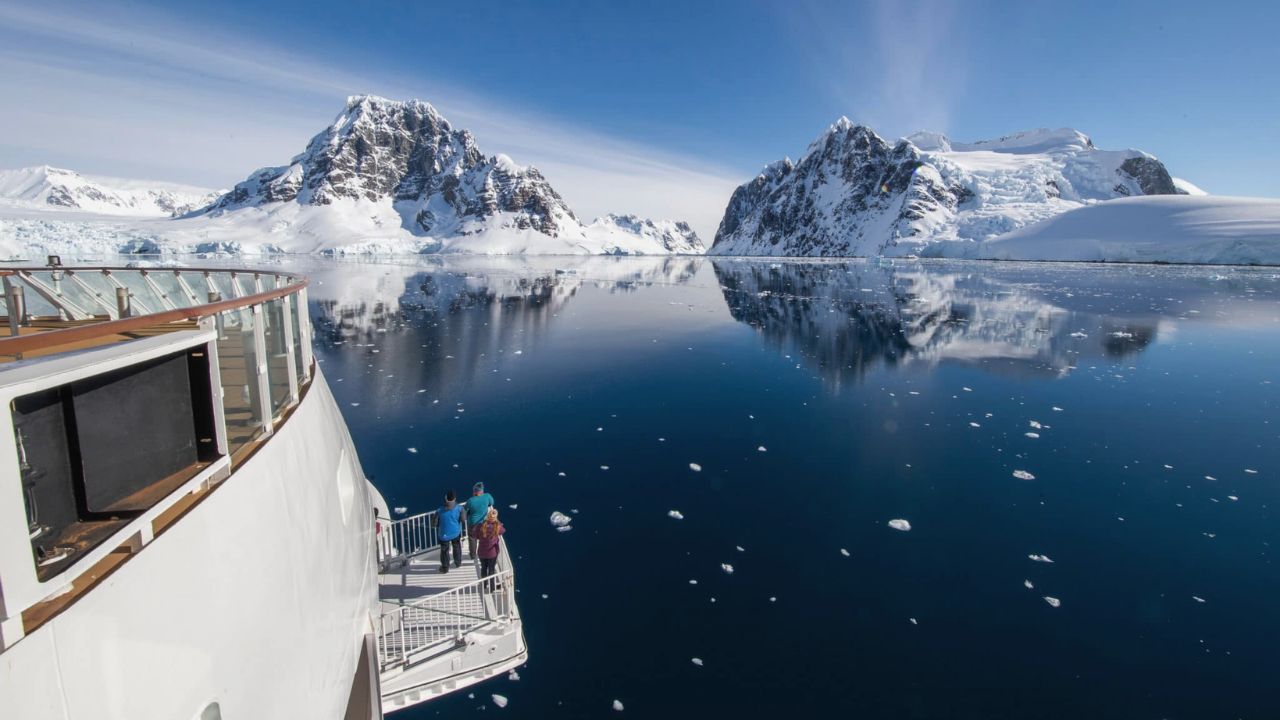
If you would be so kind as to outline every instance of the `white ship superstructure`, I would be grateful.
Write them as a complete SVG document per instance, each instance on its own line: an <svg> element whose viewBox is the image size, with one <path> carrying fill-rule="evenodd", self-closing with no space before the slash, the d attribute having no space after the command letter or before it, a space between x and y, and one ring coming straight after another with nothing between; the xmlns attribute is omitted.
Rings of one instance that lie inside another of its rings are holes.
<svg viewBox="0 0 1280 720"><path fill-rule="evenodd" d="M371 718L459 689L521 665L527 654L515 597L514 572L504 545L497 575L481 580L472 563L440 575L431 513L392 521L381 495L367 482L340 411L311 354L305 280L281 273L216 270L63 267L51 258L51 267L0 270L9 335L0 328L0 431L0 718L104 718Z"/></svg>

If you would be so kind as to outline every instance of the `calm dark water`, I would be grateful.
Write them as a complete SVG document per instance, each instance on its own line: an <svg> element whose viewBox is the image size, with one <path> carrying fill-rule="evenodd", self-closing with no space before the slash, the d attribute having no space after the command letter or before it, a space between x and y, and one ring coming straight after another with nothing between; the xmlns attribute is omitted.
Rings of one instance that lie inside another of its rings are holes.
<svg viewBox="0 0 1280 720"><path fill-rule="evenodd" d="M346 416L366 469L393 507L434 508L445 490L484 480L503 508L531 656L518 681L500 678L395 717L463 717L479 711L523 718L611 716L615 698L637 717L1266 718L1279 716L1280 578L1273 551L1280 535L1280 277L1275 270L932 263L773 263L597 258L400 264L309 263L298 268L309 274L319 359ZM547 519L553 510L573 514L572 532L557 533ZM509 697L505 710L493 706L492 692ZM892 519L909 520L910 532L889 528Z"/></svg>

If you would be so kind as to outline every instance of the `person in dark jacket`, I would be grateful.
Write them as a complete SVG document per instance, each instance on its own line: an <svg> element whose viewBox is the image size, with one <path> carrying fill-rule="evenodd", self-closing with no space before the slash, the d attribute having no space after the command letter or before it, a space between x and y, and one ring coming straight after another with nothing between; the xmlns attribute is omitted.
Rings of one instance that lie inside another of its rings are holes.
<svg viewBox="0 0 1280 720"><path fill-rule="evenodd" d="M505 529L498 519L498 512L496 507L490 507L484 520L478 526L474 526L474 531L477 542L477 551L481 566L481 578L491 577L496 571L496 565L500 549L499 538L505 533ZM493 590L491 582L485 589Z"/></svg>
<svg viewBox="0 0 1280 720"><path fill-rule="evenodd" d="M447 573L449 568L449 556L451 547L455 568L460 567L462 558L461 540L464 518L464 508L456 502L456 496L453 490L449 490L445 497L445 504L437 509L436 516L440 550L440 573Z"/></svg>

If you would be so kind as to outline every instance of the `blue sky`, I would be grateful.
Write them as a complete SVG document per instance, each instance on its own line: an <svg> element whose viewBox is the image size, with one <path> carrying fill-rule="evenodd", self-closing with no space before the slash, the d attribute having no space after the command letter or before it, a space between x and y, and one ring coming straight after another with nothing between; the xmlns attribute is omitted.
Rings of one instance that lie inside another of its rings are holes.
<svg viewBox="0 0 1280 720"><path fill-rule="evenodd" d="M457 125L471 129L486 152L505 152L521 163L538 165L582 216L618 211L691 219L700 233L711 234L732 188L772 160L801 154L810 140L842 114L891 138L919 129L939 130L959 140L980 139L1038 126L1079 128L1103 148L1139 147L1162 158L1173 173L1218 194L1280 196L1280 81L1280 3L1188 3L890 2L361 2L297 1L192 3L65 3L0 1L0 167L52 163L90 172L227 187L260 166L284 163L337 114L346 95L365 92L430 101Z"/></svg>

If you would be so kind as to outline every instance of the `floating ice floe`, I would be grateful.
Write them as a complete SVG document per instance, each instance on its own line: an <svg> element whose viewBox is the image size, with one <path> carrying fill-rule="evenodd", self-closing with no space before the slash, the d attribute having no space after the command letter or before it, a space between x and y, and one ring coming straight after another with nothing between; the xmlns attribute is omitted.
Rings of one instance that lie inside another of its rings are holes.
<svg viewBox="0 0 1280 720"><path fill-rule="evenodd" d="M722 563L720 566L722 570L725 574L733 574L735 568L730 564L726 563Z"/></svg>
<svg viewBox="0 0 1280 720"><path fill-rule="evenodd" d="M407 507L403 506L398 506L393 508L394 512L401 515L407 513Z"/></svg>
<svg viewBox="0 0 1280 720"><path fill-rule="evenodd" d="M349 404L353 407L357 407L361 404L358 402L352 402Z"/></svg>
<svg viewBox="0 0 1280 720"><path fill-rule="evenodd" d="M668 516L674 519L683 520L684 518L683 514L679 511L674 509L667 512Z"/></svg>
<svg viewBox="0 0 1280 720"><path fill-rule="evenodd" d="M1029 426L1034 429L1042 429L1042 425L1039 421L1033 420L1029 420Z"/></svg>
<svg viewBox="0 0 1280 720"><path fill-rule="evenodd" d="M572 526L568 525L560 526L556 527L557 532L567 532L572 530Z"/></svg>
<svg viewBox="0 0 1280 720"><path fill-rule="evenodd" d="M1033 589L1034 585L1032 581L1028 579L1024 580L1024 587L1028 589Z"/></svg>
<svg viewBox="0 0 1280 720"><path fill-rule="evenodd" d="M1204 475L1204 479L1211 481L1217 481L1217 478L1209 475Z"/></svg>
<svg viewBox="0 0 1280 720"><path fill-rule="evenodd" d="M1062 412L1063 408L1057 406L1053 406L1051 409L1055 412Z"/></svg>
<svg viewBox="0 0 1280 720"><path fill-rule="evenodd" d="M1033 561L1047 563L1051 563L1055 562L1047 555L1034 554L1029 554L1029 559Z"/></svg>
<svg viewBox="0 0 1280 720"><path fill-rule="evenodd" d="M619 700L615 699L612 703L612 709L620 712L624 710L624 704Z"/></svg>
<svg viewBox="0 0 1280 720"><path fill-rule="evenodd" d="M962 387L962 390L966 392L972 392L972 389L968 387Z"/></svg>
<svg viewBox="0 0 1280 720"><path fill-rule="evenodd" d="M979 423L970 421L972 422L969 422L969 426L975 428L981 427Z"/></svg>
<svg viewBox="0 0 1280 720"><path fill-rule="evenodd" d="M701 667L705 664L702 659L695 657L691 658L691 662L695 665Z"/></svg>
<svg viewBox="0 0 1280 720"><path fill-rule="evenodd" d="M1255 469L1247 468L1243 471L1248 474L1258 474L1258 471Z"/></svg>
<svg viewBox="0 0 1280 720"><path fill-rule="evenodd" d="M1195 601L1201 603L1206 603L1205 599L1198 596L1193 595L1192 598Z"/></svg>
<svg viewBox="0 0 1280 720"><path fill-rule="evenodd" d="M513 669L509 672L508 676L508 680L513 681L519 681L521 678L517 671Z"/></svg>
<svg viewBox="0 0 1280 720"><path fill-rule="evenodd" d="M691 579L687 582L691 585L697 585L699 582L695 579Z"/></svg>
<svg viewBox="0 0 1280 720"><path fill-rule="evenodd" d="M848 550L844 548L841 548L840 551L841 555L845 557L850 557L850 554Z"/></svg>
<svg viewBox="0 0 1280 720"><path fill-rule="evenodd" d="M1232 501L1237 501L1239 500L1238 496L1234 495L1227 495L1228 499Z"/></svg>
<svg viewBox="0 0 1280 720"><path fill-rule="evenodd" d="M505 708L508 703L508 698L502 695L498 694L493 694L491 697L494 704L499 708Z"/></svg>
<svg viewBox="0 0 1280 720"><path fill-rule="evenodd" d="M510 509L514 510L518 509L518 504L510 504L509 507Z"/></svg>
<svg viewBox="0 0 1280 720"><path fill-rule="evenodd" d="M762 445L757 447L757 451L762 453L767 452L767 448Z"/></svg>
<svg viewBox="0 0 1280 720"><path fill-rule="evenodd" d="M893 529L901 531L910 531L912 528L911 524L905 519L892 519L888 522L888 526Z"/></svg>
<svg viewBox="0 0 1280 720"><path fill-rule="evenodd" d="M1027 471L1023 470L1015 470L1011 473L1013 477L1020 480L1035 480L1035 476L1031 473Z"/></svg>
<svg viewBox="0 0 1280 720"><path fill-rule="evenodd" d="M415 447L408 447L407 451L412 454L417 454L418 452L417 448Z"/></svg>
<svg viewBox="0 0 1280 720"><path fill-rule="evenodd" d="M735 549L739 552L745 552L745 549L741 546L735 546Z"/></svg>
<svg viewBox="0 0 1280 720"><path fill-rule="evenodd" d="M517 355L522 355L523 353L523 351L521 350L517 350L512 354Z"/></svg>
<svg viewBox="0 0 1280 720"><path fill-rule="evenodd" d="M769 599L770 602L776 603L777 599L776 596L771 596Z"/></svg>
<svg viewBox="0 0 1280 720"><path fill-rule="evenodd" d="M909 619L910 623L914 625L918 625L917 619L913 617L912 617L910 618Z"/></svg>
<svg viewBox="0 0 1280 720"><path fill-rule="evenodd" d="M1033 432L1027 432L1023 434L1029 438L1033 439L1037 439L1041 436L1037 433Z"/></svg>
<svg viewBox="0 0 1280 720"><path fill-rule="evenodd" d="M692 471L696 472L700 472L702 469L701 465L694 463L689 463L689 467Z"/></svg>
<svg viewBox="0 0 1280 720"><path fill-rule="evenodd" d="M550 521L553 526L559 527L567 527L572 522L572 518L558 511L554 511L550 516Z"/></svg>
<svg viewBox="0 0 1280 720"><path fill-rule="evenodd" d="M1087 334L1081 331L1077 331L1070 334L1070 337L1080 339L1087 338L1088 336Z"/></svg>
<svg viewBox="0 0 1280 720"><path fill-rule="evenodd" d="M1057 608L1061 606L1061 602L1058 598L1050 596L1044 596L1044 600L1052 607Z"/></svg>
<svg viewBox="0 0 1280 720"><path fill-rule="evenodd" d="M607 471L611 468L607 465L600 465L599 468L603 471Z"/></svg>

